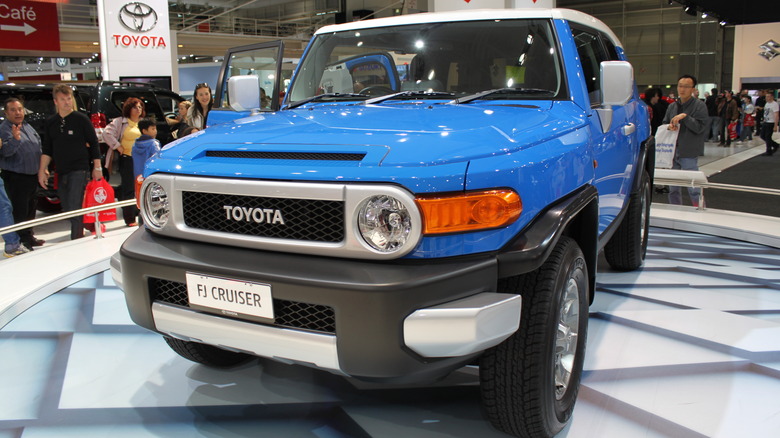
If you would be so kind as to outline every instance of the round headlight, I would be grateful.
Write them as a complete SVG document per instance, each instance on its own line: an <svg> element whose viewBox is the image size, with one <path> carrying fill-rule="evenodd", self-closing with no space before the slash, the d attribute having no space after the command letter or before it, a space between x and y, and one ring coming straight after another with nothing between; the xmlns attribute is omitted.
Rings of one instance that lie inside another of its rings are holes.
<svg viewBox="0 0 780 438"><path fill-rule="evenodd" d="M362 237L371 248L384 253L390 253L402 249L409 238L412 231L412 221L410 212L402 202L390 195L379 195L365 199L358 210L358 225Z"/></svg>
<svg viewBox="0 0 780 438"><path fill-rule="evenodd" d="M151 182L145 189L142 207L143 207L148 224L156 228L160 228L164 227L168 220L170 211L168 196L164 188L155 182Z"/></svg>

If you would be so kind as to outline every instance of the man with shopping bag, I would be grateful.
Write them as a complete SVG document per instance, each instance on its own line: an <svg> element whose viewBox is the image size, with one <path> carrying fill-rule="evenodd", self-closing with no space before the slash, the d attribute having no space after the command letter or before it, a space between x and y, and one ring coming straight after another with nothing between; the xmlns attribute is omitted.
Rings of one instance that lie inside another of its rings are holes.
<svg viewBox="0 0 780 438"><path fill-rule="evenodd" d="M704 142L707 131L708 112L704 102L693 97L693 91L697 84L696 78L690 75L683 75L678 80L677 87L679 99L668 107L663 123L669 125L668 129L677 130L678 134L672 169L693 170L698 170L698 157L704 153ZM680 187L672 185L669 192L669 204L682 205L682 199ZM700 189L689 187L688 190L692 203L695 207L699 207Z"/></svg>

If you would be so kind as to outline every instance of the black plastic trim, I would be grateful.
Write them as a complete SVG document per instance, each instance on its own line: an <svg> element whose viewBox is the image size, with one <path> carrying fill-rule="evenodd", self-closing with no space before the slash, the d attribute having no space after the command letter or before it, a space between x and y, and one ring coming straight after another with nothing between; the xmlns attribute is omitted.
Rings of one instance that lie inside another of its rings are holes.
<svg viewBox="0 0 780 438"><path fill-rule="evenodd" d="M586 207L594 202L598 203L598 191L593 185L586 185L568 196L539 215L512 241L505 246L498 255L498 274L500 279L533 271L543 264L573 218Z"/></svg>

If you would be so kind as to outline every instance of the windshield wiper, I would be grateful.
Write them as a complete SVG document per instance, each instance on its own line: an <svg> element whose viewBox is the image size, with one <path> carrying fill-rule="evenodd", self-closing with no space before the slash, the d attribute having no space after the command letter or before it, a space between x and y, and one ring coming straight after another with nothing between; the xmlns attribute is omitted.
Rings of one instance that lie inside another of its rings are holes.
<svg viewBox="0 0 780 438"><path fill-rule="evenodd" d="M417 97L421 96L428 97L441 97L445 96L450 97L455 95L455 93L447 92L432 91L416 90L410 90L377 97L364 101L363 104L367 105L380 103L390 99L408 97Z"/></svg>
<svg viewBox="0 0 780 438"><path fill-rule="evenodd" d="M533 88L503 88L483 91L475 94L452 100L447 104L461 104L471 102L491 95L500 94L556 94L553 90Z"/></svg>
<svg viewBox="0 0 780 438"><path fill-rule="evenodd" d="M310 102L321 100L327 98L366 98L367 96L362 94L354 93L327 93L313 96L297 101L291 103L287 105L284 109L292 109Z"/></svg>

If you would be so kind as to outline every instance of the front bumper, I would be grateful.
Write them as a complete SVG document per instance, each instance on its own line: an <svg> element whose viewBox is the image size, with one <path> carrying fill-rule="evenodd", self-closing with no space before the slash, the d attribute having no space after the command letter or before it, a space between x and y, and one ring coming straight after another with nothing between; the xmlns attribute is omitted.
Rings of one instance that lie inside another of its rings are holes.
<svg viewBox="0 0 780 438"><path fill-rule="evenodd" d="M520 296L495 293L498 269L495 255L436 261L363 261L261 251L166 238L140 228L125 242L112 269L121 279L131 317L139 325L172 337L215 345L228 349L329 370L363 379L400 382L436 379L469 362L482 351L501 342L517 330L520 316ZM186 302L186 272L192 272L271 285L274 302L299 303L333 310L333 330L240 320L189 308ZM185 290L185 301L160 300L154 286L160 282Z"/></svg>

